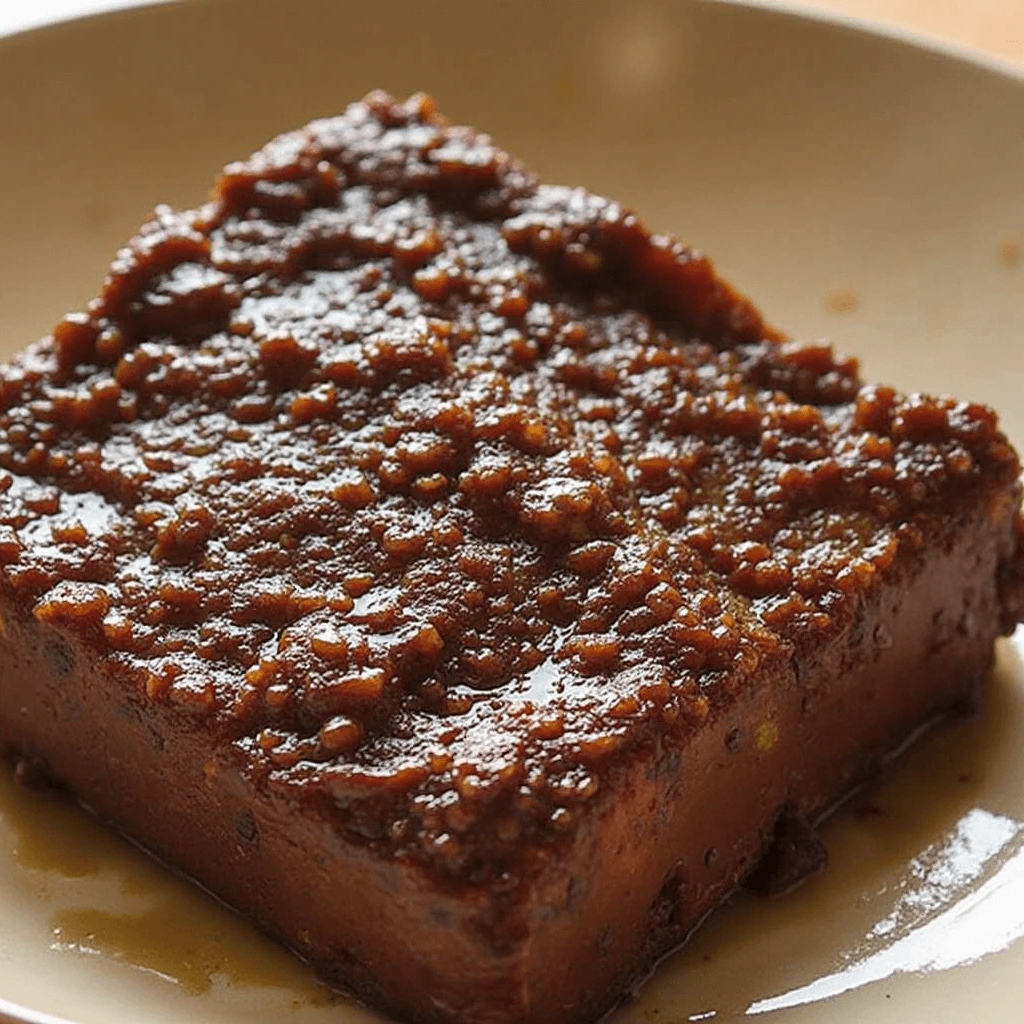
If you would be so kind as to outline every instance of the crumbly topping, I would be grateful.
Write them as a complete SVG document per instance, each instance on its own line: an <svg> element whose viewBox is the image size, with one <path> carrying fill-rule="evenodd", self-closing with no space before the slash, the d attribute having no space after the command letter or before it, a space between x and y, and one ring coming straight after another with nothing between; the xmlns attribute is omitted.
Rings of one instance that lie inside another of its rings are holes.
<svg viewBox="0 0 1024 1024"><path fill-rule="evenodd" d="M903 546L922 547L921 514L993 485L1012 503L1018 463L987 408L862 385L855 362L778 337L697 251L649 233L631 212L582 190L542 185L484 135L447 124L424 96L401 103L376 93L338 117L316 122L226 169L208 206L181 214L162 208L115 260L100 297L0 372L0 563L9 600L90 645L144 699L179 707L230 745L257 783L318 803L350 834L462 871L530 836L565 831L619 755L649 738L693 729L767 667L837 635Z"/></svg>

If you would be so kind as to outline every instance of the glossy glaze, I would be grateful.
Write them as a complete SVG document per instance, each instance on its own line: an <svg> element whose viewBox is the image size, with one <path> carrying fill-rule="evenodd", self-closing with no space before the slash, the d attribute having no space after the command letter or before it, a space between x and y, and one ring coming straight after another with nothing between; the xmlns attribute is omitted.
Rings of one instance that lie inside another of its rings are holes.
<svg viewBox="0 0 1024 1024"><path fill-rule="evenodd" d="M95 649L126 686L211 724L255 781L331 804L349 836L424 859L460 877L502 875L523 842L559 837L623 752L668 733L686 735L767 672L854 630L859 607L900 558L913 559L941 518L986 491L997 530L1015 508L1017 459L985 407L864 386L853 360L838 360L827 346L784 343L696 251L648 232L629 211L581 190L542 185L484 135L448 125L422 96L403 104L378 94L226 168L209 205L180 215L163 208L115 261L99 298L2 371L0 464L6 469L0 552L12 604L56 631L50 654L55 670L75 671L62 630ZM1015 621L1020 596L1011 538L1003 549L1002 628ZM970 606L955 621L936 618L930 650L973 631ZM864 642L882 650L892 641L879 631Z"/></svg>

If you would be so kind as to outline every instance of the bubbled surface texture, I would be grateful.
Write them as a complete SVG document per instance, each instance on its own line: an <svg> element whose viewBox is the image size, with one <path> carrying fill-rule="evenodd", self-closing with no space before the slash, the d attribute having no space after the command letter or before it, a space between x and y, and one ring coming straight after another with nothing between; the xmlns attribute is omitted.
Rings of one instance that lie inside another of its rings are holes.
<svg viewBox="0 0 1024 1024"><path fill-rule="evenodd" d="M545 186L480 133L449 126L421 96L402 104L376 94L339 117L314 123L225 170L208 205L185 214L163 209L117 257L98 300L1 371L0 558L8 601L83 643L141 700L178 708L259 786L317 804L349 836L459 872L498 872L523 840L564 833L625 752L659 734L691 731L768 667L836 636L902 549L921 546L923 519L988 486L1010 493L1018 464L987 409L862 386L855 363L778 337L698 252L648 233L629 211L579 189Z"/></svg>

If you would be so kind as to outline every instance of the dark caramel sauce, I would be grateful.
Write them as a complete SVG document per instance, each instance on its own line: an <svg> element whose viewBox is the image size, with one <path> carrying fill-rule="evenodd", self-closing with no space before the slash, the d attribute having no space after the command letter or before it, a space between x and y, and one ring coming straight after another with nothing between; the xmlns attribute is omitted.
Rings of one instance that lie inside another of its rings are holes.
<svg viewBox="0 0 1024 1024"><path fill-rule="evenodd" d="M0 812L15 841L11 853L20 870L16 874L43 904L51 904L52 947L106 958L159 975L194 996L209 993L218 980L232 987L255 986L286 990L295 1006L325 1005L341 998L316 981L307 967L200 890L176 876L94 820L79 807L58 792L26 789L7 768L0 772ZM52 906L61 901L59 879L86 879L108 875L131 908L123 911L110 905L123 901L98 898L95 905Z"/></svg>
<svg viewBox="0 0 1024 1024"><path fill-rule="evenodd" d="M140 914L118 914L95 908L71 908L54 913L52 920L55 942L62 948L98 953L170 979L193 996L210 992L217 977L224 977L231 986L260 986L294 990L294 1005L326 1005L340 998L315 981L309 969L262 937L246 924L200 893L173 892ZM197 922L197 904L205 904Z"/></svg>

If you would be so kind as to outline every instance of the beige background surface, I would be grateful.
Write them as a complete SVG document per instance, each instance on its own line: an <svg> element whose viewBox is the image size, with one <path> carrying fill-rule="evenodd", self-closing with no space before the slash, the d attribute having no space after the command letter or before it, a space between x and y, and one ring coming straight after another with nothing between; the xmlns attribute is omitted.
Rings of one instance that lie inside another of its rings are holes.
<svg viewBox="0 0 1024 1024"><path fill-rule="evenodd" d="M996 56L1024 64L1024 0L818 0L812 4L803 5L864 17L910 29L943 40L984 50Z"/></svg>
<svg viewBox="0 0 1024 1024"><path fill-rule="evenodd" d="M1024 65L1024 0L814 0L798 4L810 8L814 7L887 23L928 35L934 38L976 48ZM133 0L22 0L24 2L0 5L0 32L6 32L60 18L126 5ZM775 0L762 0L769 6ZM795 7L789 0L779 0ZM589 0L577 0L583 5Z"/></svg>

